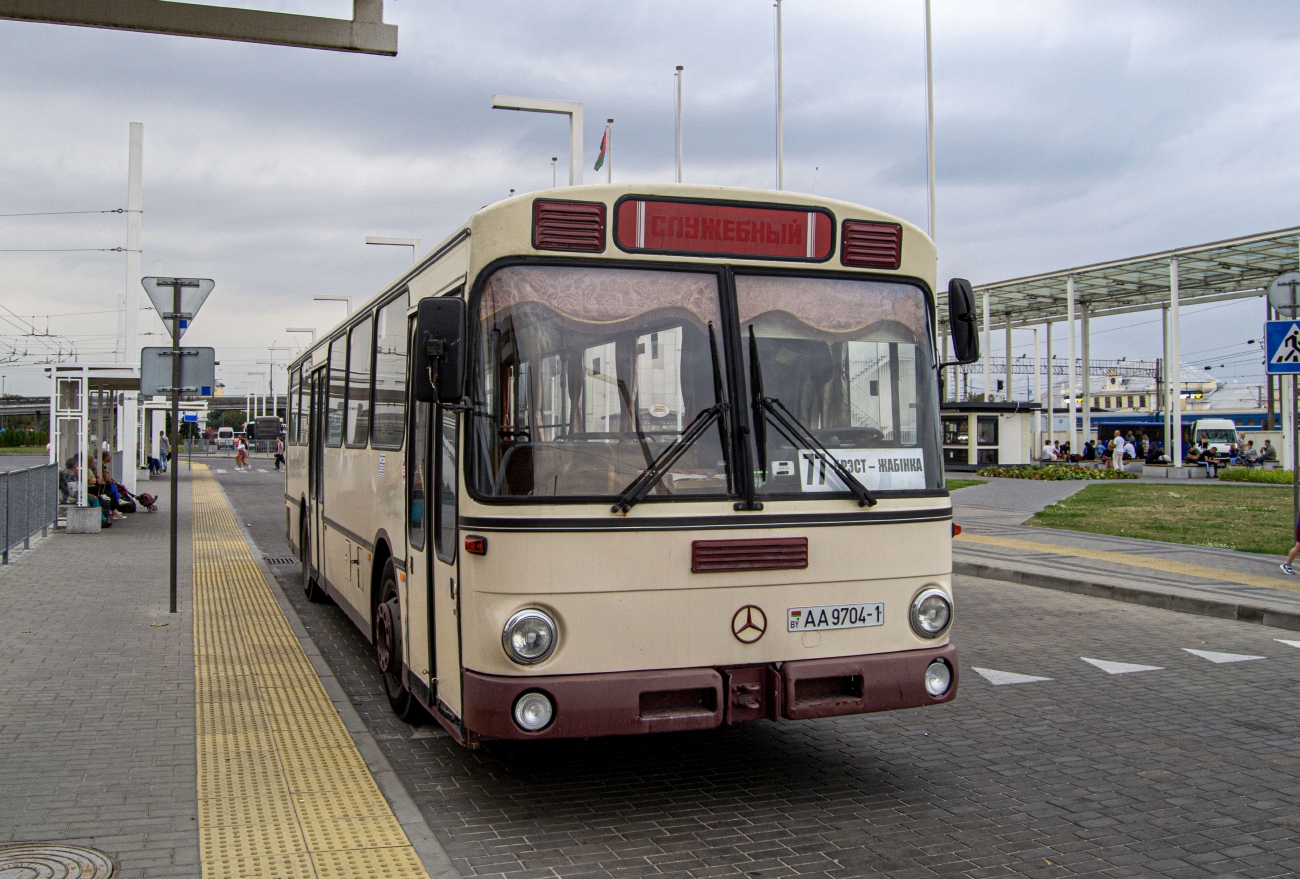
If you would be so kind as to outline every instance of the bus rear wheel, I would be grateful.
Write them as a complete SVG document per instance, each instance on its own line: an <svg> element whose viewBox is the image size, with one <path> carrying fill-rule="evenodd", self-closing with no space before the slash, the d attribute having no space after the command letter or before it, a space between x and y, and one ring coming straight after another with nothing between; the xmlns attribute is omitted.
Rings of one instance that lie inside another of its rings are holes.
<svg viewBox="0 0 1300 879"><path fill-rule="evenodd" d="M326 595L311 572L310 533L305 514L301 518L299 548L301 563L301 574L303 590L308 601L315 603L324 602Z"/></svg>
<svg viewBox="0 0 1300 879"><path fill-rule="evenodd" d="M402 673L403 654L401 608L394 565L390 558L384 566L381 583L380 598L375 610L375 643L376 656L386 695L393 711L400 719L409 723L418 723L424 719L425 713L419 703L404 685Z"/></svg>

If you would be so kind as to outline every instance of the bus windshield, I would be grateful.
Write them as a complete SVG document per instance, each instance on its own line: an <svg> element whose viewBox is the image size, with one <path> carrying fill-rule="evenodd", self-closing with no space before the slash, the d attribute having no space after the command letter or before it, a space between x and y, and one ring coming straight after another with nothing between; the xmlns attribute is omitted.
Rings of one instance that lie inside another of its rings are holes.
<svg viewBox="0 0 1300 879"><path fill-rule="evenodd" d="M474 423L474 484L481 495L492 497L609 499L624 491L701 412L715 405L715 369L710 346L710 330L721 345L718 277L715 273L548 266L519 266L500 269L488 279L480 299ZM726 496L731 492L721 426L699 437L649 492L648 498Z"/></svg>
<svg viewBox="0 0 1300 879"><path fill-rule="evenodd" d="M835 460L858 482L852 493L938 489L942 486L937 419L937 389L925 293L916 285L878 281L751 274L734 278L742 351L725 348L719 272L530 265L501 268L486 281L479 298L471 472L476 493L489 498L619 499L625 512L628 502L738 496L746 491L744 467L731 466L729 450L742 444L727 434L747 419L751 427L747 439L757 493L765 497L817 498L850 490L836 472ZM708 419L707 429L666 457L672 464L660 479L650 466L698 419ZM727 363L745 367L738 401L719 400L718 388L727 389ZM758 351L759 370L751 368L750 350ZM638 480L651 487L642 496L634 490Z"/></svg>
<svg viewBox="0 0 1300 879"><path fill-rule="evenodd" d="M924 292L916 286L900 283L830 278L742 275L736 278L737 309L743 338L754 342L744 346L746 377L749 383L758 494L801 496L847 491L847 486L807 440L809 433L869 491L936 489L940 486L939 441L935 416L937 390ZM766 410L779 404L802 429L793 431L774 420ZM770 405L760 406L757 382ZM750 351L758 351L759 369L754 369Z"/></svg>

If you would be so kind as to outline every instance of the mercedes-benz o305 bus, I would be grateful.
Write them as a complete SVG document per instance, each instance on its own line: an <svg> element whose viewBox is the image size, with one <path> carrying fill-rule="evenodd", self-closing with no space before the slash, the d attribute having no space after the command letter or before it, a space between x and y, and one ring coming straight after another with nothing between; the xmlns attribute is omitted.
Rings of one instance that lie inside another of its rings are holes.
<svg viewBox="0 0 1300 879"><path fill-rule="evenodd" d="M951 507L941 465L934 244L913 225L858 205L783 192L651 184L574 187L521 196L486 207L292 365L285 525L311 599L331 597L372 641L391 707L409 720L426 710L459 741L577 737L704 729L751 720L797 720L940 704L955 698L959 670L952 644ZM948 292L955 349L963 362L977 356L970 284L954 279Z"/></svg>

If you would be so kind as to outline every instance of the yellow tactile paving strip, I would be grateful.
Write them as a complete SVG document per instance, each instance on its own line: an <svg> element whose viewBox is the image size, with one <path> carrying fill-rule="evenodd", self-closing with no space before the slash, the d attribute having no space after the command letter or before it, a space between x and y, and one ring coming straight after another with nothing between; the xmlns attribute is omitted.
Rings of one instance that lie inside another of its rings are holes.
<svg viewBox="0 0 1300 879"><path fill-rule="evenodd" d="M1037 542L965 532L956 537L955 541L1082 558L1174 573L1223 582L1300 592L1300 587L1293 582L1274 577L1252 574L1168 559L1122 552L1091 549L1060 544Z"/></svg>
<svg viewBox="0 0 1300 879"><path fill-rule="evenodd" d="M201 865L204 879L294 879L427 878L427 873L378 787L280 609L208 468L193 466L194 619L198 802Z"/></svg>

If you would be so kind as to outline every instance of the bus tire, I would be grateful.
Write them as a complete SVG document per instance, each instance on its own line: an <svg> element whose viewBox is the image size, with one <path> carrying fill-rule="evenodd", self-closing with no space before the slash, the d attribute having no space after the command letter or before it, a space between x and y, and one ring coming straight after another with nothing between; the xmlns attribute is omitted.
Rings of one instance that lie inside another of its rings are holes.
<svg viewBox="0 0 1300 879"><path fill-rule="evenodd" d="M404 684L402 675L403 661L402 625L401 608L395 566L390 558L383 567L379 597L374 614L375 625L374 640L377 660L386 695L393 712L403 721L414 724L425 720L425 711Z"/></svg>
<svg viewBox="0 0 1300 879"><path fill-rule="evenodd" d="M326 595L311 571L310 534L305 514L300 519L300 530L299 549L301 561L301 575L304 594L308 601L314 603L321 603L325 601Z"/></svg>

